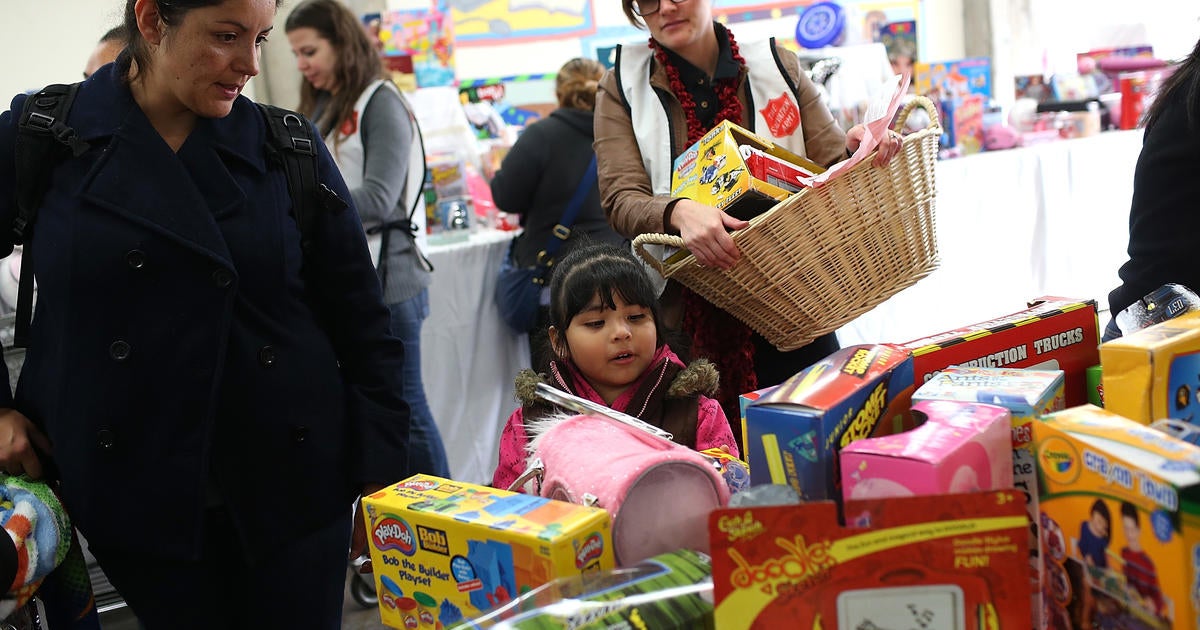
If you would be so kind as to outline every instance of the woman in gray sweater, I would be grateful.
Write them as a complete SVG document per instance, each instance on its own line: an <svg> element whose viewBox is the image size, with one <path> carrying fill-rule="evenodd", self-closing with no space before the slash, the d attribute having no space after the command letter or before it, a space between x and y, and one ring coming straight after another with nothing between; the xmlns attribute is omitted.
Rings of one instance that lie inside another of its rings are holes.
<svg viewBox="0 0 1200 630"><path fill-rule="evenodd" d="M338 0L306 0L295 7L286 20L285 30L303 78L299 111L314 121L330 147L366 229L391 314L391 333L405 343L403 396L411 408L409 471L450 478L446 451L425 397L420 366L420 330L429 312L428 287L431 281L431 267L421 252L415 237L423 229L424 206L421 200L425 166L417 124L401 93L385 74L380 59L354 14Z"/></svg>

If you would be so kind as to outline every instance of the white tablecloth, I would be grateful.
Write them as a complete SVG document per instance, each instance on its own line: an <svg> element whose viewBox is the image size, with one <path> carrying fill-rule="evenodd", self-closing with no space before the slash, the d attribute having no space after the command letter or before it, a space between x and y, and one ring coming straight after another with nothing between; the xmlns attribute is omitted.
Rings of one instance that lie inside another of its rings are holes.
<svg viewBox="0 0 1200 630"><path fill-rule="evenodd" d="M941 267L924 279L837 331L842 344L903 342L1021 310L1029 299L1044 295L1097 300L1099 309L1107 309L1107 293L1119 284L1117 270L1127 259L1128 220L1134 169L1141 146L1142 131L1107 132L1097 136L942 161L937 164L937 230ZM1101 328L1107 321L1107 315L1101 317Z"/></svg>
<svg viewBox="0 0 1200 630"><path fill-rule="evenodd" d="M499 317L492 297L497 274L513 233L486 230L471 235L470 241L446 245L432 244L426 253L435 267L430 293L430 315L423 325L421 343L423 379L431 410L446 447L452 476L456 480L475 483L489 483L497 461L498 440L505 420L516 406L513 394L513 379L520 368L529 367L529 337L511 333Z"/></svg>

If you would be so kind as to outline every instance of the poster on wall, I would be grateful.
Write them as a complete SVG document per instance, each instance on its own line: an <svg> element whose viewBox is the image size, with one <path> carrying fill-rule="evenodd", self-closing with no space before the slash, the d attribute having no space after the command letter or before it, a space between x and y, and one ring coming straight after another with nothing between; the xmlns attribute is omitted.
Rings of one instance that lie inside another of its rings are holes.
<svg viewBox="0 0 1200 630"><path fill-rule="evenodd" d="M648 35L646 31L637 29L630 25L621 25L619 26L607 26L597 29L594 34L580 38L582 50L582 56L598 60L603 65L607 68L611 68L615 63L617 45L637 44L644 45L648 42Z"/></svg>
<svg viewBox="0 0 1200 630"><path fill-rule="evenodd" d="M379 36L385 57L406 56L411 58L412 71L415 75L417 87L453 86L455 82L454 55L455 37L444 12L430 11L427 7L424 11L415 12L394 10L385 12L381 15Z"/></svg>
<svg viewBox="0 0 1200 630"><path fill-rule="evenodd" d="M454 26L456 42L462 46L479 46L578 37L593 33L596 29L592 0L446 0Z"/></svg>

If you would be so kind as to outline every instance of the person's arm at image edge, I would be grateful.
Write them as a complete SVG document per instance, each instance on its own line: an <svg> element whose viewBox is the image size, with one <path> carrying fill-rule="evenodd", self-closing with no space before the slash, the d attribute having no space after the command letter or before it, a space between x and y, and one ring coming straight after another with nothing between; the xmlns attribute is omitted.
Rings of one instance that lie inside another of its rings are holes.
<svg viewBox="0 0 1200 630"><path fill-rule="evenodd" d="M368 223L378 223L391 216L404 191L411 143L415 141L408 115L398 95L387 87L380 87L368 101L362 116L362 135L365 162L362 185L349 192L362 221Z"/></svg>

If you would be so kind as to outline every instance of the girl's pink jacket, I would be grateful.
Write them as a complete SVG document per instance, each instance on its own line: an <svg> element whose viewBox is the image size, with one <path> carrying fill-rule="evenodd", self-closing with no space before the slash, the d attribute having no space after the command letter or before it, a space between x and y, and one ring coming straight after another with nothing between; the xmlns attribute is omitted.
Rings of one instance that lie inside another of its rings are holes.
<svg viewBox="0 0 1200 630"><path fill-rule="evenodd" d="M647 407L645 401L654 396L698 396L696 427L696 450L703 450L725 446L735 457L740 455L727 419L719 404L704 394L716 389L717 373L707 361L698 361L686 366L665 343L657 352L649 368L614 401L611 408L660 426L660 419L639 416ZM499 447L499 462L492 481L492 487L506 489L525 471L528 454L526 448L528 441L524 420L524 403L510 415L503 431ZM600 404L606 404L570 362L554 362L551 367L551 385ZM670 383L658 383L649 396L636 401L634 397L646 380L661 374L664 360L682 369ZM527 382L532 378L541 379L531 371L523 371L518 377L518 395L522 397L522 381ZM565 378L558 370L566 370L569 374Z"/></svg>

